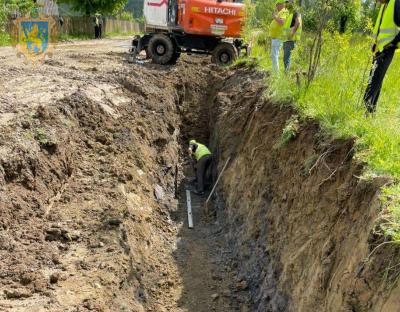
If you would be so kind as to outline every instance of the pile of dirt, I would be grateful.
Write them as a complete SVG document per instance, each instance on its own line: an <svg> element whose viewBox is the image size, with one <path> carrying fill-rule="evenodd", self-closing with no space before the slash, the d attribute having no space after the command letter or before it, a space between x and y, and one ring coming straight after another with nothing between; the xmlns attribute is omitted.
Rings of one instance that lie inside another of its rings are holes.
<svg viewBox="0 0 400 312"><path fill-rule="evenodd" d="M202 288L186 290L192 277L186 258L194 242L189 237L190 233L182 233L185 217L178 209L186 209L179 204L179 186L183 177L181 150L182 130L182 113L195 125L186 102L201 110L203 101L207 101L214 89L213 83L222 79L214 68L204 58L184 59L175 67L160 67L149 64L132 66L124 63L122 58L106 48L107 43L103 43L104 52L92 53L84 44L67 50L37 69L11 64L2 67L2 84L0 136L0 277L0 311L183 311L190 308L190 303L204 301L197 311L208 311L217 304L224 306L215 290L218 279L205 283L206 276L196 282ZM208 273L210 259L205 257L200 264ZM211 239L206 222L201 238ZM200 134L203 130L199 126L196 131L187 132L187 136ZM177 244L183 239L188 240L183 244Z"/></svg>
<svg viewBox="0 0 400 312"><path fill-rule="evenodd" d="M261 74L249 69L239 69L225 83L217 95L213 107L219 107L212 128L212 147L217 152L219 170L228 158L233 157L223 178L216 210L225 227L230 229L229 237L239 263L238 274L245 276L251 293L253 311L398 311L398 283L400 254L398 248L389 244L374 250L383 240L373 234L381 207L379 199L379 190L388 180L384 178L362 179L363 165L353 158L354 148L352 140L335 140L323 133L315 121L300 119L295 111L289 105L272 103L261 96L265 90Z"/></svg>

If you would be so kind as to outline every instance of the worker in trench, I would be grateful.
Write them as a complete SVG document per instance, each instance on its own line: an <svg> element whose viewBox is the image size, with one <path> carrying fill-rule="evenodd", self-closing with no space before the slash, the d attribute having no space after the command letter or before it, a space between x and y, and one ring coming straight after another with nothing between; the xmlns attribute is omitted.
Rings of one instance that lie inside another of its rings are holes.
<svg viewBox="0 0 400 312"><path fill-rule="evenodd" d="M190 140L188 152L193 161L193 166L196 176L193 182L197 182L197 187L194 193L201 196L204 195L205 188L206 176L207 171L211 164L212 160L212 154L208 148L208 147L200 143L195 140Z"/></svg>
<svg viewBox="0 0 400 312"><path fill-rule="evenodd" d="M375 42L372 48L374 54L373 61L373 66L370 75L367 88L364 97L364 103L369 114L375 113L378 100L386 73L393 59L395 52L400 46L400 0L378 0L381 4L380 11L373 31Z"/></svg>

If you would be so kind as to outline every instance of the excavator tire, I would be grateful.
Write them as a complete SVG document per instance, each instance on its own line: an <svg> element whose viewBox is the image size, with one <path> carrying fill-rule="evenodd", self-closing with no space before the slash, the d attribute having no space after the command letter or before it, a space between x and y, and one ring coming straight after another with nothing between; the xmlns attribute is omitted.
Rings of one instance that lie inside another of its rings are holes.
<svg viewBox="0 0 400 312"><path fill-rule="evenodd" d="M220 66L227 66L231 64L237 59L238 55L237 49L231 44L226 42L222 42L215 48L212 54L212 62Z"/></svg>
<svg viewBox="0 0 400 312"><path fill-rule="evenodd" d="M175 48L173 43L169 37L163 34L156 34L150 39L148 47L148 51L154 63L158 64L163 65L169 64L174 57L175 52Z"/></svg>

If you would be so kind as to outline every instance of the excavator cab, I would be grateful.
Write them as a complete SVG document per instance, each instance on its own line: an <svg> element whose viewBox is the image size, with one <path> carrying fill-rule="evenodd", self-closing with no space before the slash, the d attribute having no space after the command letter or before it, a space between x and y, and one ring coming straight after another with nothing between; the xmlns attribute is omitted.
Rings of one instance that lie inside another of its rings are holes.
<svg viewBox="0 0 400 312"><path fill-rule="evenodd" d="M178 0L170 0L168 6L168 26L171 28L176 28L178 25Z"/></svg>

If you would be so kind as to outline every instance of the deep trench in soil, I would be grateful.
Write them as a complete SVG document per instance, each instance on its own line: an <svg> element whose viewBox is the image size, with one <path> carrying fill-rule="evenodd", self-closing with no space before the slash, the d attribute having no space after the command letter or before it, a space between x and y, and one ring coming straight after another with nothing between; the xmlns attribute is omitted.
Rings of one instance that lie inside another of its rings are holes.
<svg viewBox="0 0 400 312"><path fill-rule="evenodd" d="M71 49L62 59L48 62L39 71L24 69L24 74L40 76L43 83L51 81L52 93L45 96L46 104L19 103L18 85L22 85L13 68L0 69L10 76L10 88L0 97L0 112L8 117L0 120L0 222L0 311L91 311L176 312L355 311L398 311L400 290L397 285L399 250L388 244L371 253L383 240L374 232L381 207L379 199L380 187L388 182L386 178L360 179L365 166L354 158L354 141L334 139L324 133L316 121L299 118L296 110L286 103L275 103L264 95L266 87L264 74L248 68L222 69L213 66L204 58L183 58L176 66L164 67L147 64L128 67L123 63L114 64L117 54L111 51L97 55ZM192 196L195 229L188 229L185 190L190 187L188 179L192 174L187 155L188 140L193 138L208 145L213 152L212 176L215 181L227 160L231 160L212 199L209 215L204 214L204 197ZM282 143L282 133L289 123L296 128L296 135ZM98 68L88 62L98 56ZM24 108L16 110L15 101Z"/></svg>

